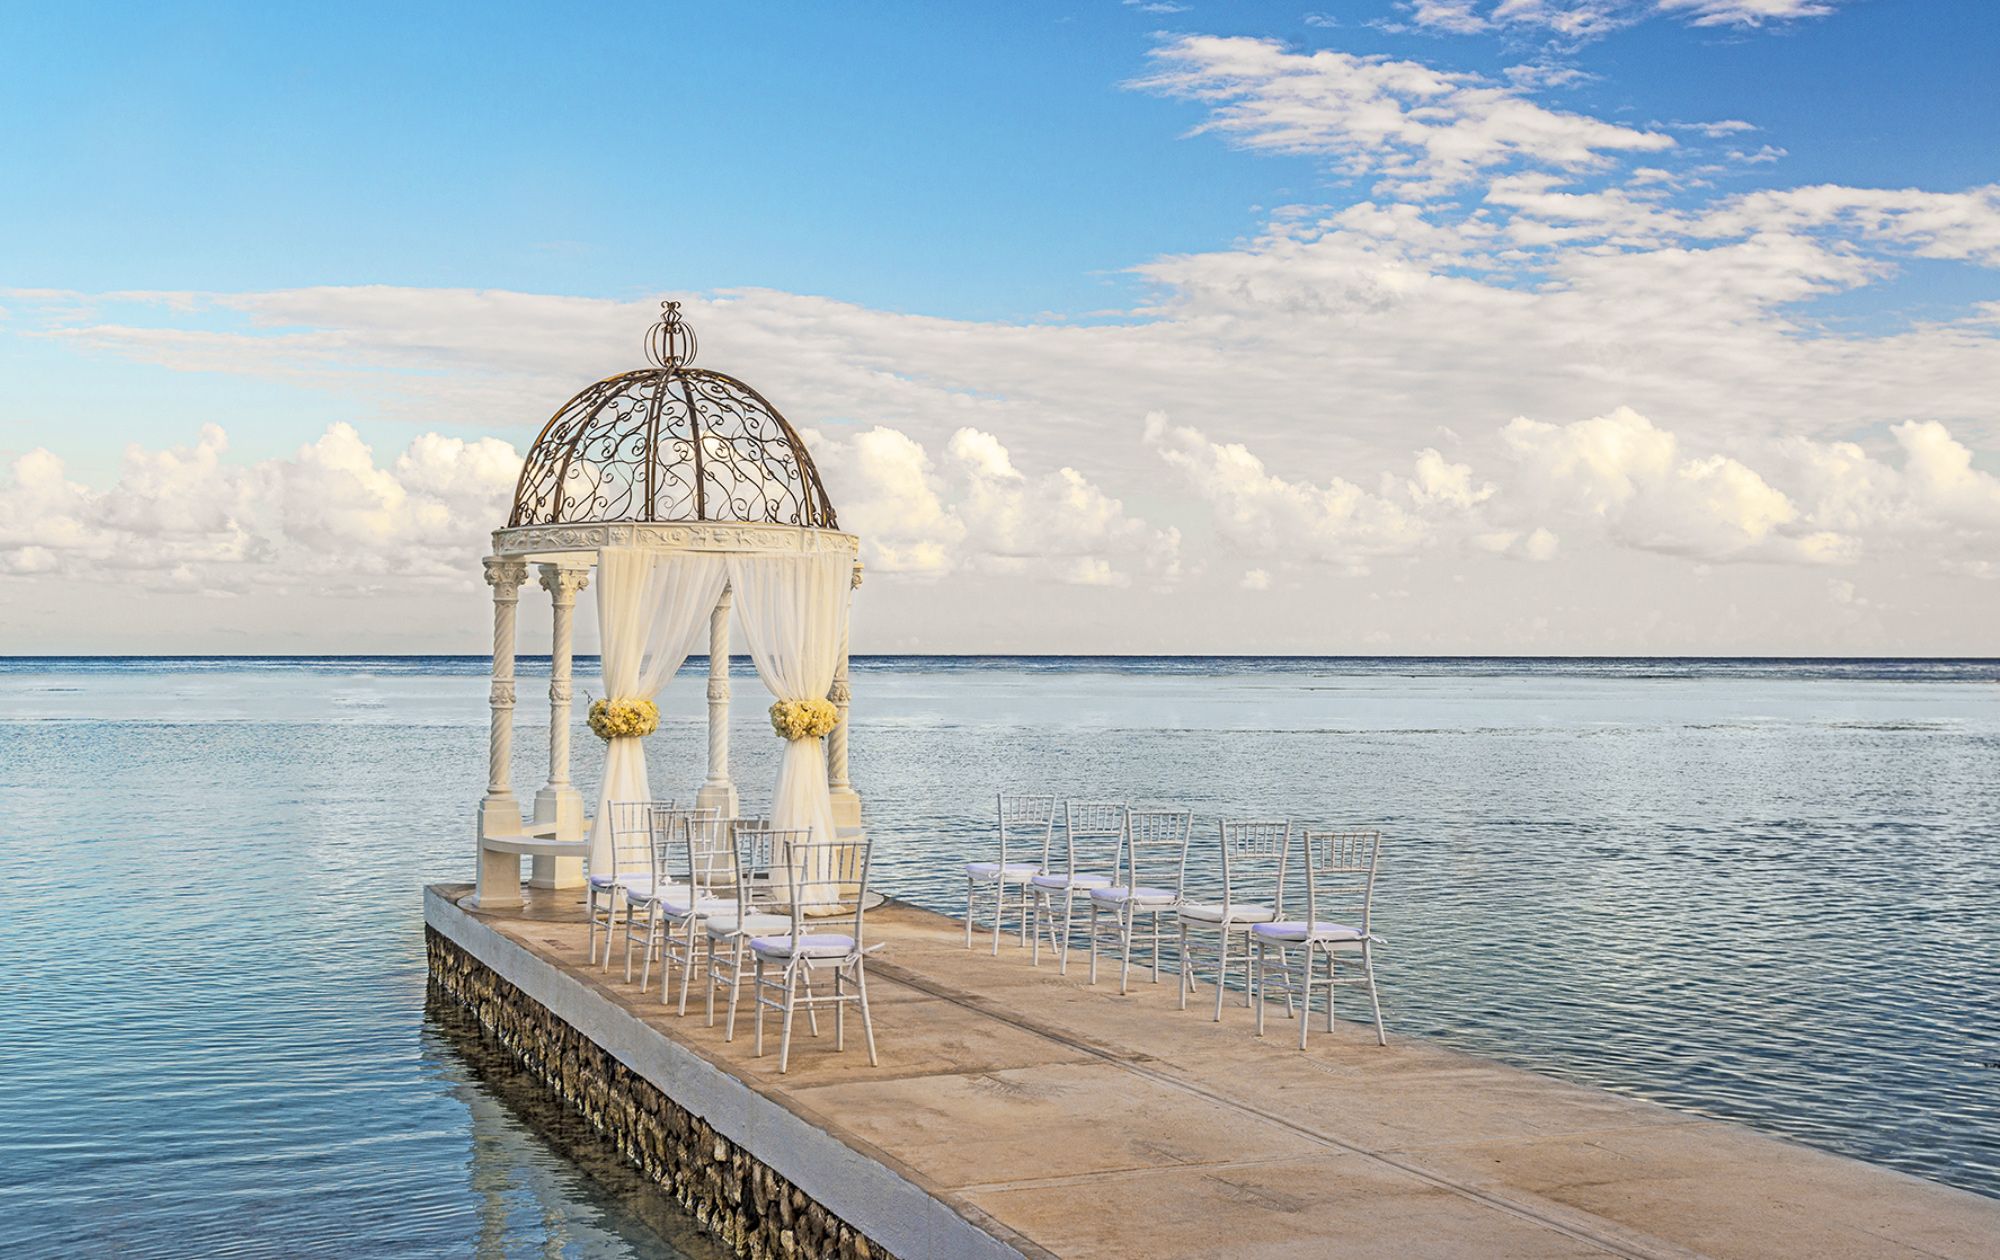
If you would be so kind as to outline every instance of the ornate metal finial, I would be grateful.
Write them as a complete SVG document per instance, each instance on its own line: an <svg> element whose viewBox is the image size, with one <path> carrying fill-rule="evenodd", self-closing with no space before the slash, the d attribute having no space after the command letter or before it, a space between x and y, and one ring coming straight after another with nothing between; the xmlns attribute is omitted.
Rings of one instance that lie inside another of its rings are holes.
<svg viewBox="0 0 2000 1260"><path fill-rule="evenodd" d="M649 361L662 368L673 368L686 366L694 360L697 350L697 340L690 326L681 318L679 301L663 301L661 319L650 329L645 345Z"/></svg>

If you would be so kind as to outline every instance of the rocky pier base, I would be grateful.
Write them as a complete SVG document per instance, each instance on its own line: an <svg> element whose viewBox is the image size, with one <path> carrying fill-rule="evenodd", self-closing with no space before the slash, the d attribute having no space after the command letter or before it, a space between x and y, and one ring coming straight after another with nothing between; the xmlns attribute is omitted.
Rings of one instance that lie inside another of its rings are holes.
<svg viewBox="0 0 2000 1260"><path fill-rule="evenodd" d="M728 1139L547 1009L431 927L426 929L430 984L437 993L470 1012L484 1031L514 1056L554 1096L579 1114L626 1160L738 1255L756 1260L865 1260L890 1254Z"/></svg>

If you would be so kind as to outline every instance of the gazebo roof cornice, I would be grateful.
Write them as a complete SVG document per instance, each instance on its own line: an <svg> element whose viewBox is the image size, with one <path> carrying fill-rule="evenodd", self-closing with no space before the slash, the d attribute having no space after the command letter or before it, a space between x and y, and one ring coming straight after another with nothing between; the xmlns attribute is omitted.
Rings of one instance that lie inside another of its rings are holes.
<svg viewBox="0 0 2000 1260"><path fill-rule="evenodd" d="M836 530L744 522L601 522L589 523L513 526L492 531L494 556L516 558L595 552L605 548L634 547L666 553L785 554L858 554L858 537Z"/></svg>

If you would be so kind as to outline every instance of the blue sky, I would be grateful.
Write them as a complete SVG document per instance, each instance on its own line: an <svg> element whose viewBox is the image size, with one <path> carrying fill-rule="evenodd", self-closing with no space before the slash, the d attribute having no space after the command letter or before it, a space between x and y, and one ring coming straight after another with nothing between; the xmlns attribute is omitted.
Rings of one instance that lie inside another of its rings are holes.
<svg viewBox="0 0 2000 1260"><path fill-rule="evenodd" d="M1110 3L405 6L235 4L12 6L0 23L9 69L0 86L0 163L22 175L0 209L0 273L22 288L249 289L356 283L497 287L620 296L669 287L777 286L901 310L986 320L1079 315L1125 301L1123 270L1160 254L1208 248L1259 226L1258 206L1340 197L1343 188L1309 159L1256 157L1181 138L1203 111L1120 88L1143 70L1153 31L1271 35L1301 47L1406 55L1492 75L1535 54L1543 40L1390 36L1365 23L1396 15L1389 3L1326 4L1339 27L1309 26L1299 4L1206 5L1159 14ZM1787 150L1781 180L1954 189L1990 179L2000 90L2000 18L1984 0L1862 0L1829 19L1749 32L1647 21L1583 48L1572 60L1602 78L1559 94L1571 107L1614 120L1750 120ZM1752 169L1736 181L1747 188L1780 175Z"/></svg>
<svg viewBox="0 0 2000 1260"><path fill-rule="evenodd" d="M1971 644L1993 591L1996 352L1984 304L1998 302L2000 6L1968 0L1431 0L1190 5L1101 2L971 5L15 5L0 13L0 170L0 461L37 458L0 492L1 584L130 582L106 556L146 554L162 625L194 647L219 624L291 642L345 615L289 611L270 561L307 537L284 487L320 475L374 505L325 528L358 547L413 537L408 500L464 522L454 546L475 547L486 503L462 479L498 473L568 392L623 362L660 295L692 302L708 356L754 380L827 443L823 460L877 543L902 646L1041 646L1042 627L982 616L1048 579L1077 588L1076 625L1045 633L1087 646L1213 646L1231 631L1193 615L1184 645L1102 629L1123 598L1173 619L1248 591L1274 601L1266 647L1311 649L1328 599L1382 604L1374 648L1531 650L1557 620L1578 650ZM416 639L447 633L461 591L436 575L396 589ZM199 493L227 506L195 522L118 505L205 477ZM1666 582L1686 611L1635 618L1599 593ZM1427 605L1469 587L1511 604L1506 619L1441 617ZM37 614L22 636L67 635L61 614Z"/></svg>

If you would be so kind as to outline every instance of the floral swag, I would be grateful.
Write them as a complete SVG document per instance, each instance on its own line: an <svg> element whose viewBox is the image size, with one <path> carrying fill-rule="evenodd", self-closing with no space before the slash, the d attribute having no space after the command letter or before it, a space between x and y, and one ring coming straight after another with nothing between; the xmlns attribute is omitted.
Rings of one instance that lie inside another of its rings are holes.
<svg viewBox="0 0 2000 1260"><path fill-rule="evenodd" d="M833 703L825 699L807 699L803 700L779 700L770 706L770 716L774 732L789 741L822 737L835 729L839 722L838 712Z"/></svg>
<svg viewBox="0 0 2000 1260"><path fill-rule="evenodd" d="M588 721L593 733L607 742L617 738L648 736L658 729L660 719L658 707L653 701L644 699L595 700L589 707Z"/></svg>

